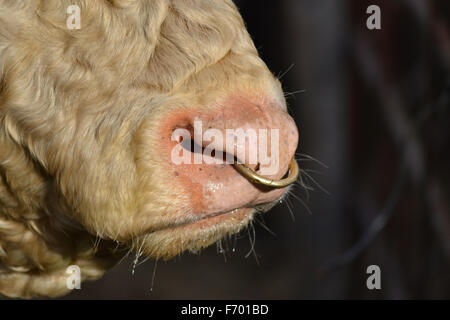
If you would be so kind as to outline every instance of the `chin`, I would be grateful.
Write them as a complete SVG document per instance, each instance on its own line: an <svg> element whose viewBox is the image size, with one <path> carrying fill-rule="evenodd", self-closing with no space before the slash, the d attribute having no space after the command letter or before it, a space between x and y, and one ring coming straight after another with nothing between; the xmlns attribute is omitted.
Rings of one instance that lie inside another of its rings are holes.
<svg viewBox="0 0 450 320"><path fill-rule="evenodd" d="M172 225L149 233L137 238L134 244L137 251L141 250L144 255L157 259L167 260L186 251L197 253L202 249L207 247L228 236L238 233L247 227L253 219L257 211L253 208L241 208L226 212L209 215L190 222Z"/></svg>

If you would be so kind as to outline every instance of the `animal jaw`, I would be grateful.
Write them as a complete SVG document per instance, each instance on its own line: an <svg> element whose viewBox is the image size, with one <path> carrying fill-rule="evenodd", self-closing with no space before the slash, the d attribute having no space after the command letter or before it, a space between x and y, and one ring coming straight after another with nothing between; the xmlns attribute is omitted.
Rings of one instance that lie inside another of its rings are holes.
<svg viewBox="0 0 450 320"><path fill-rule="evenodd" d="M196 252L226 236L240 231L251 222L257 208L268 209L287 189L263 190L250 182L230 165L177 165L169 158L176 142L171 140L172 131L180 126L189 126L199 118L206 126L225 132L227 126L260 129L278 129L280 136L280 168L267 178L278 181L286 173L297 145L298 133L295 124L288 114L280 84L259 57L236 7L230 0L211 1L155 0L75 1L57 0L14 2L0 0L0 294L12 297L60 296L68 292L66 268L72 264L80 267L82 280L97 280L131 248L155 259L168 259L186 250ZM68 5L78 5L81 9L82 29L69 30L66 23ZM257 167L244 164L255 171Z"/></svg>

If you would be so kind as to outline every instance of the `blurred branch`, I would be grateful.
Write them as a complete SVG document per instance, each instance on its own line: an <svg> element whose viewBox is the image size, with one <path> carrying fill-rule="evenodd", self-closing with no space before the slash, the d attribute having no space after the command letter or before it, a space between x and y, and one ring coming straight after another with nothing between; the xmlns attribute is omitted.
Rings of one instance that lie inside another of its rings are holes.
<svg viewBox="0 0 450 320"><path fill-rule="evenodd" d="M424 29L428 28L431 33L433 41L434 40L433 44L437 49L437 53L438 53L443 64L447 69L450 67L450 36L448 28L446 28L445 21L438 15L433 12L433 10L430 10L430 3L422 0L403 0L402 2L405 7L409 9L416 19L421 25Z"/></svg>
<svg viewBox="0 0 450 320"><path fill-rule="evenodd" d="M367 229L362 236L351 248L341 255L333 259L324 265L319 271L319 275L323 275L333 270L348 264L355 260L370 244L382 230L383 230L393 213L396 205L400 198L401 192L407 180L408 172L405 165L401 165L395 181L396 181L385 203L383 208Z"/></svg>
<svg viewBox="0 0 450 320"><path fill-rule="evenodd" d="M355 40L354 47L356 48L354 56L365 83L368 87L373 88L380 100L380 107L393 137L394 137L397 145L401 148L399 168L394 184L381 210L358 241L347 251L326 263L319 271L321 275L348 264L355 260L373 241L384 228L393 214L395 207L399 200L403 187L410 176L416 181L423 181L425 156L419 138L419 129L432 113L438 110L442 110L448 106L449 89L445 87L435 103L429 105L423 108L416 119L411 119L406 113L406 109L400 94L400 90L383 76L381 65L378 61L374 51L360 34ZM450 234L447 229L440 234ZM442 209L438 218L442 221Z"/></svg>
<svg viewBox="0 0 450 320"><path fill-rule="evenodd" d="M443 190L437 179L433 177L429 183L429 186L427 194L427 198L430 205L432 209L431 211L431 215L433 226L444 247L446 256L450 259L450 204L446 198Z"/></svg>
<svg viewBox="0 0 450 320"><path fill-rule="evenodd" d="M405 165L409 166L410 172L414 181L422 180L424 171L424 156L423 149L419 140L416 126L414 120L410 118L406 112L407 108L398 88L395 84L391 83L383 76L381 63L378 60L375 51L360 34L355 41L355 58L362 76L367 87L372 88L375 92L380 101L379 105L384 116L385 121L396 143L405 153Z"/></svg>

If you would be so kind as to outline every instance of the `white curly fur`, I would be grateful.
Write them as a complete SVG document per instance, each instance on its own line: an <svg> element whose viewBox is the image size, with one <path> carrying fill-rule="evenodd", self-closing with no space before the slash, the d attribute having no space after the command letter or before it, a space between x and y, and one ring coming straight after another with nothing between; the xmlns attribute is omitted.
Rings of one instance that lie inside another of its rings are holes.
<svg viewBox="0 0 450 320"><path fill-rule="evenodd" d="M211 233L186 236L183 232L161 235L156 233L142 237L150 226L162 225L178 217L179 212L187 212L188 200L178 187L167 183L154 184L165 175L164 166L151 146L158 137L154 129L161 118L187 101L192 105L205 109L209 102L236 89L257 93L275 80L259 57L236 8L230 0L0 0L0 293L12 297L58 296L67 293L65 268L73 263L81 267L83 279L97 279L125 253L116 249L116 241L128 248L137 248L145 239L144 253L155 258L169 258L185 249L196 250L215 242L226 234L240 230L251 218L232 230L219 224ZM66 7L75 4L81 7L82 30L67 30L66 25Z"/></svg>

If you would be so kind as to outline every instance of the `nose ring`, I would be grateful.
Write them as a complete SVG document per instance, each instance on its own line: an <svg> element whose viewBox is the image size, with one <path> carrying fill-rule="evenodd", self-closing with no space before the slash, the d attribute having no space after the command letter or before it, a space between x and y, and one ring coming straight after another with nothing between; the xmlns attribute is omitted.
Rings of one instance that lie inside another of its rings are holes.
<svg viewBox="0 0 450 320"><path fill-rule="evenodd" d="M262 185L273 188L283 188L294 183L298 179L299 173L299 168L297 163L295 159L293 158L290 163L289 168L289 173L288 177L284 178L285 179L277 180L269 179L258 174L256 172L244 165L239 163L233 163L234 168L247 179L255 184Z"/></svg>

